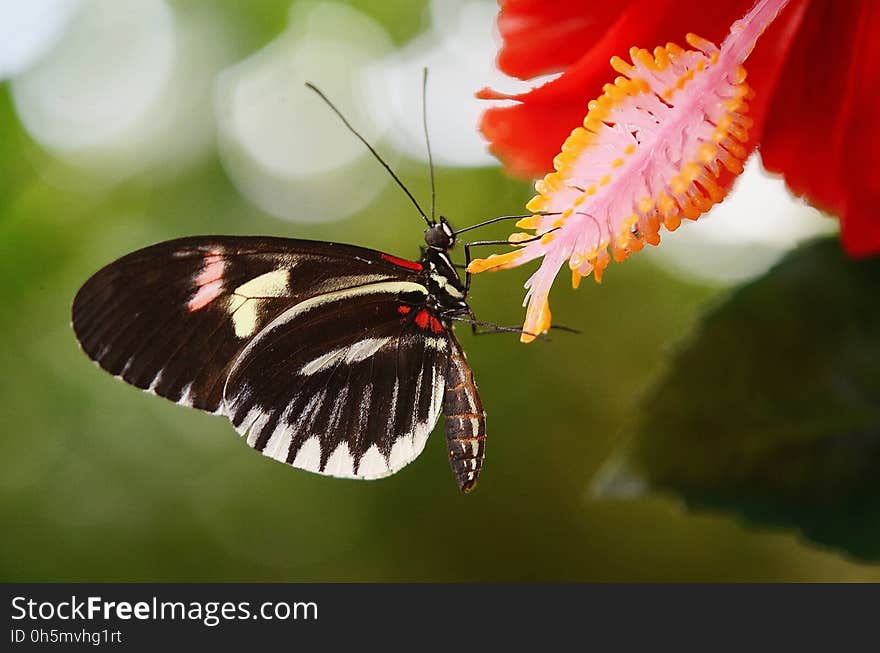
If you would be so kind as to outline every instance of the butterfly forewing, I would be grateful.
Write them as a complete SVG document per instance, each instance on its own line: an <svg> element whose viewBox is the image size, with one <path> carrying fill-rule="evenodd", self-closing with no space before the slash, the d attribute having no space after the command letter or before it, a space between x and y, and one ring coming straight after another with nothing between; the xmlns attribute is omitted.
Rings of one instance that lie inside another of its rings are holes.
<svg viewBox="0 0 880 653"><path fill-rule="evenodd" d="M108 265L90 278L77 294L73 307L73 326L84 351L104 369L130 383L164 397L211 412L218 411L230 365L262 327L287 308L315 296L376 282L412 279L421 266L360 247L276 238L211 236L180 239L161 243L132 253Z"/></svg>
<svg viewBox="0 0 880 653"><path fill-rule="evenodd" d="M350 478L378 478L392 474L419 455L441 412L450 342L447 333L420 317L427 290L414 282L381 282L317 297L298 304L276 317L244 350L231 369L224 396L224 411L252 447L275 459L314 472Z"/></svg>

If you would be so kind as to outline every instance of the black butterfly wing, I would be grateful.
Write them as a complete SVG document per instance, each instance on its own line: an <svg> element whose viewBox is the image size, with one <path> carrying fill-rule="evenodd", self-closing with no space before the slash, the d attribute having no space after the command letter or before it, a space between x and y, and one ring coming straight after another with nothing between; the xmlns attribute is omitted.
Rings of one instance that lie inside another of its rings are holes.
<svg viewBox="0 0 880 653"><path fill-rule="evenodd" d="M367 284L415 279L422 266L371 250L347 245L278 238L209 236L185 238L160 243L132 253L102 268L85 283L75 298L72 311L73 327L84 351L105 370L138 387L183 404L213 412L221 410L222 391L232 363L263 326L286 309L310 298Z"/></svg>
<svg viewBox="0 0 880 653"><path fill-rule="evenodd" d="M442 410L452 336L425 308L427 289L416 282L382 282L313 297L282 312L251 341L232 366L224 393L224 411L250 446L275 459L303 469L332 476L367 479L384 477L397 471L419 455Z"/></svg>

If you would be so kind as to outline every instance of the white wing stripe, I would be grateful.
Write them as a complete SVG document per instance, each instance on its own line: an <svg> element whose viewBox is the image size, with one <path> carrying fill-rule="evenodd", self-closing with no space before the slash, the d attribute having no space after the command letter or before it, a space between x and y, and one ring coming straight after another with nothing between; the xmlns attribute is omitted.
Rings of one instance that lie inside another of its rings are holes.
<svg viewBox="0 0 880 653"><path fill-rule="evenodd" d="M302 376L310 376L328 367L340 359L347 363L359 362L372 356L391 340L391 336L382 338L367 338L359 341L349 347L341 348L333 350L316 358L303 366L299 372Z"/></svg>
<svg viewBox="0 0 880 653"><path fill-rule="evenodd" d="M389 466L385 458L381 453L376 445L372 445L364 454L360 460L357 472L358 477L364 479L372 479L381 478L388 475L390 472Z"/></svg>
<svg viewBox="0 0 880 653"><path fill-rule="evenodd" d="M302 367L299 371L300 375L306 376L310 376L335 363L342 358L346 351L345 349L336 349L317 357Z"/></svg>
<svg viewBox="0 0 880 653"><path fill-rule="evenodd" d="M323 474L336 477L350 478L355 477L354 470L354 459L350 452L348 444L343 441L337 447L330 456L322 472Z"/></svg>
<svg viewBox="0 0 880 653"><path fill-rule="evenodd" d="M305 441L298 451L293 463L295 467L313 472L319 472L321 455L321 448L318 436L313 436Z"/></svg>
<svg viewBox="0 0 880 653"><path fill-rule="evenodd" d="M262 454L277 460L285 461L292 439L294 431L292 427L286 426L278 425L267 442Z"/></svg>

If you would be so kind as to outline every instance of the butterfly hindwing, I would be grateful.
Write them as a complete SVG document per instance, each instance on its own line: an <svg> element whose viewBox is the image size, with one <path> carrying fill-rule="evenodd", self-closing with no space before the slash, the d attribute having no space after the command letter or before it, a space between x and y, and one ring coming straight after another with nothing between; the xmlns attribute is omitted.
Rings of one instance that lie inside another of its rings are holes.
<svg viewBox="0 0 880 653"><path fill-rule="evenodd" d="M187 238L160 243L132 253L106 266L87 281L75 297L72 314L74 329L85 352L105 370L138 387L180 403L212 412L220 411L223 388L231 365L254 336L283 310L314 297L372 283L414 279L422 266L361 247L280 238L211 236Z"/></svg>
<svg viewBox="0 0 880 653"><path fill-rule="evenodd" d="M232 366L224 393L224 411L250 446L275 459L309 471L350 478L378 478L392 474L419 455L441 412L452 336L424 306L428 290L416 282L379 282L315 297L283 311L250 342Z"/></svg>

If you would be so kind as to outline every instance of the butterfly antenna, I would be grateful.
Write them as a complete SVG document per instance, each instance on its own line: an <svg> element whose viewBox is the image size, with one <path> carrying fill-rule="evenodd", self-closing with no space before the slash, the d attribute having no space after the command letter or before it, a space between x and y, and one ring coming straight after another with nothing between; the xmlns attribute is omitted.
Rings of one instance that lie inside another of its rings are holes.
<svg viewBox="0 0 880 653"><path fill-rule="evenodd" d="M428 76L428 70L426 66L423 70L422 100L423 128L427 150L430 176L431 198L431 222L436 224L435 212L436 198L434 169L429 134L427 118L427 109L426 92Z"/></svg>
<svg viewBox="0 0 880 653"><path fill-rule="evenodd" d="M368 149L371 153L386 170L402 190L404 191L428 226L433 226L433 222L429 219L415 198L402 182L391 168L368 141L353 127L341 112L327 97L324 93L310 82L306 82L305 86L317 94L331 109L340 119L343 123Z"/></svg>

